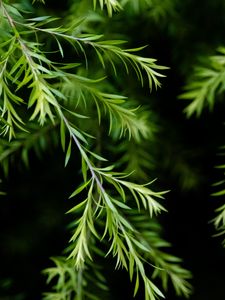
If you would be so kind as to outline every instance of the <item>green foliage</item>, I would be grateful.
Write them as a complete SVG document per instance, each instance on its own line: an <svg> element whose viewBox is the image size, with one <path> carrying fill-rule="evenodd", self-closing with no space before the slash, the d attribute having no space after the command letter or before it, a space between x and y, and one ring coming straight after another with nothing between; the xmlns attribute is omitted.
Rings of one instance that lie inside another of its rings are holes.
<svg viewBox="0 0 225 300"><path fill-rule="evenodd" d="M189 100L192 102L185 108L185 112L188 118L189 117L194 114L199 117L205 107L207 107L212 110L216 101L218 97L225 89L225 48L221 47L218 50L218 55L208 57L206 60L205 66L195 67L194 72L188 83L185 87L185 92L178 98L182 99Z"/></svg>
<svg viewBox="0 0 225 300"><path fill-rule="evenodd" d="M149 16L152 19L158 23L168 16L175 16L176 14L176 7L177 1L175 0L161 0L163 1L155 0L122 0L121 2L122 6L126 9L132 8L134 12L143 12Z"/></svg>
<svg viewBox="0 0 225 300"><path fill-rule="evenodd" d="M147 184L138 183L141 166L130 166L129 171L134 167L138 170L133 183L127 173L115 171L115 167L105 159L101 149L101 143L105 138L121 143L121 138L128 139L122 163L127 161L126 154L130 158L129 143L139 147L142 141L149 138L152 131L146 109L140 109L138 103L131 101L123 95L123 91L111 92L106 77L111 72L116 78L123 69L127 77L132 69L142 86L146 80L150 89L160 87L159 78L164 77L161 73L166 67L158 65L155 59L140 56L143 47L129 49L123 48L124 40L104 40L102 35L82 31L82 19L66 26L59 18L36 14L35 7L30 14L24 12L23 5L12 5L0 0L1 35L0 52L1 56L0 69L0 107L2 124L0 146L0 162L7 175L9 164L20 156L28 167L30 151L41 152L51 145L58 146L60 141L65 157L65 166L69 163L75 147L80 153L82 182L78 188L75 184L75 189L69 198L75 198L75 204L68 212L74 216L74 220L71 224L72 236L65 256L53 259L55 266L44 271L48 276L47 283L55 282L51 292L45 294L44 299L57 299L61 300L102 299L97 289L107 291L106 283L102 274L102 269L97 267L96 256L103 258L110 255L115 259L115 268L123 268L129 273L130 279L134 284L134 296L138 292L141 278L144 285L146 300L155 300L164 295L154 282L155 277L161 277L163 289L167 291L169 278L178 294L186 297L190 296L191 287L187 281L190 277L190 273L181 267L179 259L161 250L161 248L170 246L159 236L156 216L166 209L161 203L165 192L157 192ZM121 9L120 3L114 0L100 1L93 1L94 9L106 7L109 15ZM98 71L104 75L93 79L88 75ZM75 60L68 62L66 50L68 48ZM145 151L141 153L143 163L149 159ZM96 293L89 293L94 281ZM100 131L107 126L109 134ZM151 272L147 271L147 264L151 264ZM104 251L97 250L99 243Z"/></svg>
<svg viewBox="0 0 225 300"><path fill-rule="evenodd" d="M219 233L216 236L224 235L225 233L225 205L221 205L220 207L216 209L215 214L216 212L216 217L211 221L213 222L216 229ZM216 192L212 193L212 196L218 197L222 198L225 194L225 190L224 185L225 181L224 179L217 182L212 185L216 188ZM225 167L224 164L222 164L216 167L219 170L224 170ZM225 246L225 240L223 240L223 246ZM224 150L224 147L220 147L223 148L220 150ZM223 173L223 178L225 174L223 171Z"/></svg>
<svg viewBox="0 0 225 300"><path fill-rule="evenodd" d="M121 10L122 8L120 4L117 0L93 0L94 8L95 10L97 2L99 3L101 9L103 10L104 8L104 6L106 6L109 16L112 16L113 12L116 11L114 12Z"/></svg>
<svg viewBox="0 0 225 300"><path fill-rule="evenodd" d="M43 298L47 300L56 299L60 300L73 299L83 299L83 298L95 300L105 298L108 291L107 285L105 279L102 275L98 265L91 262L85 265L85 268L74 271L74 264L72 259L67 259L63 257L52 258L52 259L56 267L49 268L43 271L48 276L47 283L49 283L56 278L57 280L56 284L52 287L53 292L45 293ZM95 291L95 293L92 292Z"/></svg>
<svg viewBox="0 0 225 300"><path fill-rule="evenodd" d="M211 112L218 101L220 96L225 90L225 47L220 47L217 51L219 55L210 56L205 59L205 67L197 67L194 69L194 73L191 77L188 84L185 85L185 91L179 98L187 100L191 100L191 103L185 108L185 112L188 118L194 114L198 117L200 116L204 108L208 107ZM216 229L220 232L218 235L223 235L225 232L225 204L215 210L217 215L213 220L214 225ZM220 181L213 184L218 190L211 195L213 196L224 196L225 192L224 185L225 180L224 179ZM225 165L223 164L216 167L219 169L224 169Z"/></svg>
<svg viewBox="0 0 225 300"><path fill-rule="evenodd" d="M216 209L216 212L217 216L213 219L214 225L217 231L219 231L219 232L216 236L224 235L225 233L225 205L222 205L222 206ZM224 191L217 192L222 195ZM223 240L223 245L225 248L225 240Z"/></svg>

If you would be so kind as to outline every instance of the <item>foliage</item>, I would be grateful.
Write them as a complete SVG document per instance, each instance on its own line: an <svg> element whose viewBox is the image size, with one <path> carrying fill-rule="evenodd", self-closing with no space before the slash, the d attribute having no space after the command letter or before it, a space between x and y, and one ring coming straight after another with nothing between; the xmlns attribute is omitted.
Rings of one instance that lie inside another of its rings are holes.
<svg viewBox="0 0 225 300"><path fill-rule="evenodd" d="M185 112L188 118L195 113L199 117L204 107L208 107L211 111L213 109L215 102L218 97L225 89L224 81L225 71L225 50L222 46L218 50L218 55L211 56L206 58L206 66L196 67L192 76L189 81L190 81L185 87L185 92L179 97L182 99L189 100L192 102L185 108Z"/></svg>
<svg viewBox="0 0 225 300"><path fill-rule="evenodd" d="M146 0L144 1L140 0L134 1L136 0L122 0L122 4L127 10L127 7L131 9L131 8L136 12L144 12L153 20L158 23L168 16L175 16L176 14L176 0L175 1L165 0L161 1L155 0Z"/></svg>
<svg viewBox="0 0 225 300"><path fill-rule="evenodd" d="M138 292L141 278L144 285L145 299L154 300L164 295L154 282L155 277L161 278L163 289L167 291L169 278L178 295L189 297L192 288L187 280L191 277L189 272L181 267L179 259L161 250L170 245L159 236L156 216L166 209L162 204L165 192L156 192L151 188L152 182L146 184L138 183L138 167L133 182L127 173L115 170L115 166L104 158L104 151L103 139L109 139L114 144L128 138L127 144L132 143L139 146L144 139L148 139L152 131L148 112L144 109L140 109L138 101L130 101L121 90L117 91L109 81L108 74L117 78L122 69L129 77L133 70L142 86L147 80L150 91L160 86L159 78L164 76L161 72L167 68L157 64L156 59L141 56L144 47L124 48L124 40L104 40L103 35L85 31L89 20L78 19L63 25L60 18L43 15L44 6L39 10L36 2L29 13L25 10L30 6L29 1L13 4L0 0L1 35L0 52L1 56L0 73L1 121L2 125L0 142L1 148L0 160L6 175L10 164L21 156L25 164L29 166L29 157L32 150L39 153L52 146L57 148L60 142L65 155L65 166L69 163L75 147L80 153L82 181L79 187L75 183L75 189L69 198L75 198L75 204L69 211L74 220L71 224L72 236L64 256L52 259L55 266L44 271L48 276L48 283L54 282L51 292L44 294L44 299L102 299L101 292L108 292L102 268L98 266L96 259L111 255L115 261L115 268L124 268L129 274L130 279L134 284L134 296ZM86 9L106 9L109 16L122 8L123 2L112 0L93 1L93 7L85 1ZM96 289L92 295L87 286L94 284ZM129 154L129 146L125 146L124 157ZM94 73L101 76L88 76ZM151 271L146 270L150 263ZM142 155L147 160L146 153Z"/></svg>
<svg viewBox="0 0 225 300"><path fill-rule="evenodd" d="M218 236L223 235L224 235L225 231L225 206L224 204L217 208L216 211L216 217L212 220L216 229L219 233L217 234ZM224 184L224 179L221 180L213 184L217 191L213 193L212 192L212 196L221 197L223 197L225 193ZM224 169L224 164L222 164L217 166L217 169L222 170ZM223 240L223 246L225 246L225 240ZM224 147L221 147L222 149L223 151ZM224 176L224 171L223 173L223 178Z"/></svg>
<svg viewBox="0 0 225 300"><path fill-rule="evenodd" d="M192 102L185 108L185 112L188 118L194 114L199 117L203 111L204 107L208 107L211 112L220 99L221 94L223 94L225 90L225 47L221 47L217 49L218 55L210 56L204 59L206 65L195 67L193 74L185 86L185 92L178 97ZM213 220L216 229L220 232L219 235L224 234L225 232L225 204L216 209L217 216ZM225 194L224 183L224 179L213 184L218 190L211 195L213 196L222 196ZM222 164L216 167L223 170L225 166ZM224 146L220 148L224 149Z"/></svg>

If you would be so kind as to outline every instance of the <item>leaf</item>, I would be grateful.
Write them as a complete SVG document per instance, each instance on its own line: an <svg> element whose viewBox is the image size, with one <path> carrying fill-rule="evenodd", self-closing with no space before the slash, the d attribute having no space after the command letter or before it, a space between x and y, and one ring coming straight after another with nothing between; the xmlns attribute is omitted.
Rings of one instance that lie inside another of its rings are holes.
<svg viewBox="0 0 225 300"><path fill-rule="evenodd" d="M64 52L62 47L61 44L57 38L56 37L56 42L57 42L60 53L63 59L64 56Z"/></svg>
<svg viewBox="0 0 225 300"><path fill-rule="evenodd" d="M51 16L40 16L38 17L27 19L29 21L36 21L34 22L38 21L36 22L43 21L44 21L51 18Z"/></svg>
<svg viewBox="0 0 225 300"><path fill-rule="evenodd" d="M70 130L72 133L73 134L79 139L85 143L86 144L88 144L87 140L85 138L82 133L77 130L76 128L72 127L70 127Z"/></svg>
<svg viewBox="0 0 225 300"><path fill-rule="evenodd" d="M86 182L85 182L71 194L69 197L70 198L74 197L80 193L89 185L92 180L91 179L89 180Z"/></svg>
<svg viewBox="0 0 225 300"><path fill-rule="evenodd" d="M91 155L100 161L105 161L105 162L108 160L99 155L91 151L88 151Z"/></svg>
<svg viewBox="0 0 225 300"><path fill-rule="evenodd" d="M115 199L111 200L119 207L128 210L126 209L130 210L131 208L122 202L119 201Z"/></svg>
<svg viewBox="0 0 225 300"><path fill-rule="evenodd" d="M225 189L222 190L211 194L213 196L221 196L225 195Z"/></svg>
<svg viewBox="0 0 225 300"><path fill-rule="evenodd" d="M72 143L71 138L67 149L67 150L65 158L65 166L67 166L69 160L71 155L71 147Z"/></svg>
<svg viewBox="0 0 225 300"><path fill-rule="evenodd" d="M139 274L137 271L136 279L135 283L134 292L133 296L135 297L138 291L139 287Z"/></svg>
<svg viewBox="0 0 225 300"><path fill-rule="evenodd" d="M65 139L66 141L65 136L65 127L64 122L65 121L61 120L60 125L60 133L61 143L63 151L65 151Z"/></svg>
<svg viewBox="0 0 225 300"><path fill-rule="evenodd" d="M70 213L74 213L74 212L79 210L80 208L85 206L87 202L87 199L85 199L85 200L76 205L68 211L67 210L68 215ZM74 197L76 195L72 196L71 194L70 198Z"/></svg>

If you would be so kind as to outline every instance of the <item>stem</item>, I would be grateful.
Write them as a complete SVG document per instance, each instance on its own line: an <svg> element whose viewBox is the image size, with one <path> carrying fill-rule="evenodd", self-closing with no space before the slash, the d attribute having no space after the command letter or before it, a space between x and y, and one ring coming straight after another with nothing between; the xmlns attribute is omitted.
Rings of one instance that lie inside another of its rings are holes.
<svg viewBox="0 0 225 300"><path fill-rule="evenodd" d="M15 25L15 21L13 19L9 14L5 7L4 6L3 2L4 1L0 0L0 5L3 12L3 16L4 14L6 18L7 18L9 23L13 30L16 36L18 36L18 32Z"/></svg>
<svg viewBox="0 0 225 300"><path fill-rule="evenodd" d="M87 155L83 149L82 146L73 132L71 131L70 126L68 121L62 112L62 111L58 106L57 108L61 118L63 119L64 123L66 126L76 145L85 161L86 162L89 169L91 173L92 177L95 181L100 190L103 194L106 194L105 190L98 177L96 174L94 169L90 161L87 156Z"/></svg>
<svg viewBox="0 0 225 300"><path fill-rule="evenodd" d="M77 295L78 299L82 299L82 293L83 295L82 288L83 273L83 269L79 269L78 273L77 284L78 289L77 291Z"/></svg>

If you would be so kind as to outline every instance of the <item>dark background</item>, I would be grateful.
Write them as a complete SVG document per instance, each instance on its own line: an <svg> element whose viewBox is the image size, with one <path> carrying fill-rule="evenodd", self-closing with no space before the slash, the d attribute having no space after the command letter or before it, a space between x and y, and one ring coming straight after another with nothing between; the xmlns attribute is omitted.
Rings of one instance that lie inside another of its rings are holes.
<svg viewBox="0 0 225 300"><path fill-rule="evenodd" d="M215 230L209 222L214 216L214 210L223 203L223 199L210 197L213 190L212 183L221 179L221 174L214 166L224 161L217 155L219 147L224 144L224 106L223 101L217 104L212 114L205 110L200 118L187 119L183 111L186 103L176 98L182 91L185 80L192 69L192 65L198 61L198 57L214 53L217 46L224 44L225 12L223 1L200 1L182 1L177 9L177 15L169 18L160 24L151 21L146 13L134 17L124 14L116 19L115 32L123 20L125 25L122 30L135 46L150 44L150 48L145 49L145 55L157 57L161 63L170 67L164 80L162 89L152 94L151 105L158 117L161 129L158 135L158 150L155 156L157 167L153 174L159 178L158 182L160 189L169 189L165 205L169 212L161 217L161 221L164 226L164 235L173 245L172 252L183 258L185 267L191 270L193 274L194 293L190 300L225 300L224 278L225 251L221 244L222 239L213 237ZM54 149L44 154L41 160L32 155L29 170L20 163L11 166L8 179L4 180L3 187L8 192L7 196L1 197L0 224L0 255L1 259L0 272L0 300L39 300L44 289L45 279L40 271L50 265L49 257L61 254L69 238L66 226L69 217L64 214L70 206L69 194L74 190L78 176L79 158L77 154L69 166L65 170L63 153L59 150ZM106 268L106 276L112 288L112 299L121 300L132 299L132 288L129 283L128 276L122 272L115 273L112 266ZM131 78L132 93L142 96L144 105L149 101L147 88L133 87ZM190 170L190 178L186 174L186 169L176 169L180 159ZM172 300L176 298L171 288L167 299ZM58 11L50 1L47 5L54 11ZM194 177L194 181L184 186L184 182ZM143 299L141 292L137 299Z"/></svg>

